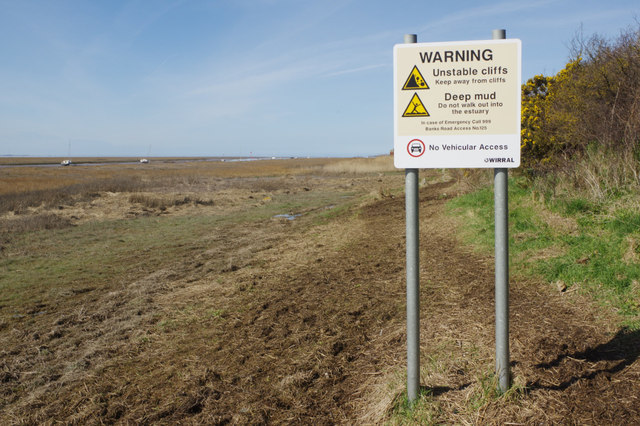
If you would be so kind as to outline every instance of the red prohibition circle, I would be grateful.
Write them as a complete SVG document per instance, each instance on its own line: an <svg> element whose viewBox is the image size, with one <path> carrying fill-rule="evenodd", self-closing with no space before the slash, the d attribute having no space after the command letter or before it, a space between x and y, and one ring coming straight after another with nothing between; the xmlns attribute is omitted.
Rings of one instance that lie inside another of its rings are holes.
<svg viewBox="0 0 640 426"><path fill-rule="evenodd" d="M424 154L425 150L425 146L424 142L419 139L412 139L407 145L407 151L409 155L416 158L421 156Z"/></svg>

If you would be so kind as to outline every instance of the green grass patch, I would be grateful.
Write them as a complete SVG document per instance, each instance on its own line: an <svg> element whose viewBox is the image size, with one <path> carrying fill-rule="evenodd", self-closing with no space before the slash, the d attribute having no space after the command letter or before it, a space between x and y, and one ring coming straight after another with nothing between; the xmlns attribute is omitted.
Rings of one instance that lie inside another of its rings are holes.
<svg viewBox="0 0 640 426"><path fill-rule="evenodd" d="M493 199L493 192L491 188L484 188L477 191L452 199L447 205L448 209L450 213L461 218L465 225L461 230L463 238L467 241L473 241L475 246L483 250L489 250L494 245L494 222Z"/></svg>
<svg viewBox="0 0 640 426"><path fill-rule="evenodd" d="M509 192L509 202L510 252L513 257L518 257L533 250L539 250L551 246L553 238L552 231L549 226L537 213L532 203L535 203L525 187L521 186L514 179L510 179ZM464 225L461 231L464 240L478 249L485 252L493 251L495 242L494 199L493 188L487 187L474 192L452 199L447 205L449 214L460 217Z"/></svg>
<svg viewBox="0 0 640 426"><path fill-rule="evenodd" d="M414 402L409 402L406 390L396 397L388 424L393 425L434 425L439 423L438 420L442 413L442 411L437 402L434 398L432 390L422 387L419 392L418 397Z"/></svg>
<svg viewBox="0 0 640 426"><path fill-rule="evenodd" d="M247 223L269 222L275 215L286 213L302 214L295 223L314 225L317 220L329 220L356 199L356 195L325 191L309 191L295 194L279 194L267 201L249 200L224 214L197 213L187 216L146 216L126 219L90 222L61 229L46 229L13 233L3 248L5 256L0 257L0 307L6 307L10 313L20 315L33 309L33 305L57 303L67 297L95 290L107 290L124 282L131 282L163 268L172 268L177 264L191 260L193 256L206 250L208 239L223 232L226 227L234 227ZM326 206L336 206L326 211Z"/></svg>
<svg viewBox="0 0 640 426"><path fill-rule="evenodd" d="M625 325L640 329L640 309L638 305L640 283L640 213L633 209L633 200L626 201L616 198L615 203L595 202L579 196L544 201L537 199L522 180L511 178L509 184L510 265L512 274L534 275L541 276L549 282L563 281L567 286L579 285L591 293L598 301L614 307L622 316L622 321ZM462 226L461 235L465 241L484 252L491 253L494 248L494 217L493 188L488 187L452 200L448 203L449 214L460 217ZM565 226L568 222L575 226Z"/></svg>
<svg viewBox="0 0 640 426"><path fill-rule="evenodd" d="M597 204L585 198L577 197L578 198L567 199L563 199L556 202L556 208L563 210L564 214L569 216L576 215L594 214L600 212L600 206Z"/></svg>
<svg viewBox="0 0 640 426"><path fill-rule="evenodd" d="M0 259L0 304L10 303L17 306L34 303L67 293L74 294L87 287L98 288L114 284L114 278L133 280L158 269L170 259L180 258L195 250L202 249L198 246L200 238L216 227L218 219L210 217L187 217L167 218L146 217L142 218L89 223L62 230L46 230L27 233L14 237L8 250L15 250L11 255Z"/></svg>

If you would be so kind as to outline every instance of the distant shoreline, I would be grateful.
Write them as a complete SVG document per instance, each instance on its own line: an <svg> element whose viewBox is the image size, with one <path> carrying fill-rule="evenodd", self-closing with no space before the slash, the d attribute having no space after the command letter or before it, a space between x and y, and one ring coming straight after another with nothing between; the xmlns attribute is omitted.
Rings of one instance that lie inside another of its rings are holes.
<svg viewBox="0 0 640 426"><path fill-rule="evenodd" d="M68 159L67 157L30 157L8 156L0 156L0 167L25 166L59 166L62 161ZM249 161L273 159L289 159L295 157L243 157L234 156L230 157L147 157L149 162L156 163L192 162L201 161L210 161L214 162L219 161ZM71 157L71 166L86 165L117 164L140 164L141 157Z"/></svg>

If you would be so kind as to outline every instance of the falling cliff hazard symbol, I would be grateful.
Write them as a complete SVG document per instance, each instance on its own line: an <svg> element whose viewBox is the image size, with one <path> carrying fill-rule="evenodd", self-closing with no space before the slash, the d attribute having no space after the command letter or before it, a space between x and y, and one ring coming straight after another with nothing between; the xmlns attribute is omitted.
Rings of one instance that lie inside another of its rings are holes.
<svg viewBox="0 0 640 426"><path fill-rule="evenodd" d="M403 90L414 90L429 89L429 87L425 81L422 75L416 66L414 66L402 89Z"/></svg>
<svg viewBox="0 0 640 426"><path fill-rule="evenodd" d="M430 89L416 65L412 70L404 84L401 90L419 90ZM402 116L405 117L428 117L429 114L417 93L414 93L409 104L406 108Z"/></svg>
<svg viewBox="0 0 640 426"><path fill-rule="evenodd" d="M417 93L414 94L410 102L406 108L402 116L405 117L428 117L429 114Z"/></svg>

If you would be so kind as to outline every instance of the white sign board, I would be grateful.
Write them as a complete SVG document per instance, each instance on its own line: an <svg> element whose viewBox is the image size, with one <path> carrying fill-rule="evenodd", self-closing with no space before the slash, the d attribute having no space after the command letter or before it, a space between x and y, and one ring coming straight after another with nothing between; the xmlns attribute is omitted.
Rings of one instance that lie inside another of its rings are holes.
<svg viewBox="0 0 640 426"><path fill-rule="evenodd" d="M520 166L521 58L521 41L516 39L502 40L469 41L438 43L399 44L394 46L394 163L397 168L514 168Z"/></svg>

